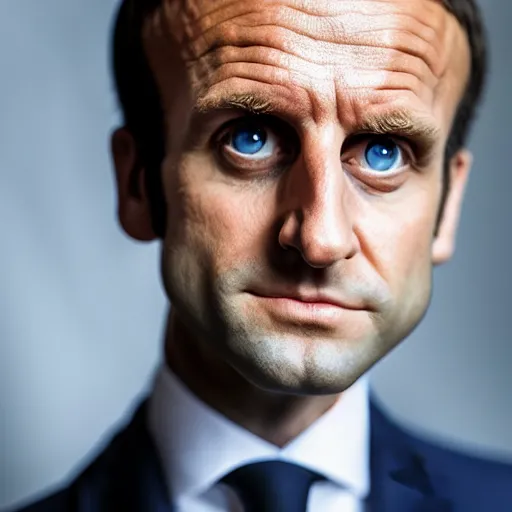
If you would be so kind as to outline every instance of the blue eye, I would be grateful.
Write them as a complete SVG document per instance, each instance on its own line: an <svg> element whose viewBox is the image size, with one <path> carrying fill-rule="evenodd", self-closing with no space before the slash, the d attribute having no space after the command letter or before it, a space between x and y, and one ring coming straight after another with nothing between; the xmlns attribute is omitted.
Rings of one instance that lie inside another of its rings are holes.
<svg viewBox="0 0 512 512"><path fill-rule="evenodd" d="M365 161L372 170L377 171L388 171L396 168L400 166L402 162L402 157L401 150L397 144L390 139L378 139L369 143L365 151Z"/></svg>
<svg viewBox="0 0 512 512"><path fill-rule="evenodd" d="M231 138L231 143L234 150L245 155L253 155L259 152L265 145L267 141L267 135L265 130L259 128L248 126L243 126L233 131Z"/></svg>

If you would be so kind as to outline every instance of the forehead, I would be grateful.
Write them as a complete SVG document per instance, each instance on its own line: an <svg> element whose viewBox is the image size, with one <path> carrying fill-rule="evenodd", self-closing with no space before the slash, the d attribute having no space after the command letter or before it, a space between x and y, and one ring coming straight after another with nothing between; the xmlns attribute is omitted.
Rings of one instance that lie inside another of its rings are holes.
<svg viewBox="0 0 512 512"><path fill-rule="evenodd" d="M186 96L193 107L201 108L226 103L226 99L249 97L254 105L260 104L289 116L321 122L335 117L346 124L357 123L363 112L394 108L407 109L442 125L449 124L465 86L469 71L469 50L465 34L453 16L437 0L257 0L162 0L161 5L146 22L142 36L147 54L161 90L165 107L173 108L177 95L170 91L179 86L182 106Z"/></svg>

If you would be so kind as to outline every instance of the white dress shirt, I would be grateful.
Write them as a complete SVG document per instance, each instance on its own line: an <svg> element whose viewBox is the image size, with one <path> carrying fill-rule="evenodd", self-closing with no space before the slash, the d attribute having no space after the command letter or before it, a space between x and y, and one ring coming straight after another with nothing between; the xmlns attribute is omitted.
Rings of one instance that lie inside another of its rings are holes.
<svg viewBox="0 0 512 512"><path fill-rule="evenodd" d="M333 407L300 435L282 448L267 442L234 423L198 399L167 367L163 366L156 375L148 409L148 425L161 461L167 485L177 512L243 512L243 506L232 489L218 481L237 467L253 462L265 460L279 460L291 462L315 471L327 478L312 485L308 498L307 512L362 512L364 500L369 490L369 414L368 381L364 376L344 393Z"/></svg>

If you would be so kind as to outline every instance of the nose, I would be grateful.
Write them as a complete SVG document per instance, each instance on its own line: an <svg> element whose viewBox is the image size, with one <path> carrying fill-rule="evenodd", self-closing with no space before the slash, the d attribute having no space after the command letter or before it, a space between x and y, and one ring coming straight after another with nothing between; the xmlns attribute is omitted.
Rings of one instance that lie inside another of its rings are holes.
<svg viewBox="0 0 512 512"><path fill-rule="evenodd" d="M305 262L312 268L326 268L341 260L352 259L360 249L359 241L354 230L354 211L348 179L344 173L338 151L335 156L317 146L308 156L304 150L301 157L287 173L283 189L283 204L286 212L279 233L279 244L285 249L293 249L299 252Z"/></svg>

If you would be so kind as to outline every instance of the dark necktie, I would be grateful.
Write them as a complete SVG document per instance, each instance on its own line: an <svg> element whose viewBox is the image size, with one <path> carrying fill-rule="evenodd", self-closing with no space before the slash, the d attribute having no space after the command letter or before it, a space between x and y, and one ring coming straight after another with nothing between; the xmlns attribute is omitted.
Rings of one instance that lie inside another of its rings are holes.
<svg viewBox="0 0 512 512"><path fill-rule="evenodd" d="M304 468L291 463L279 461L266 461L247 465L236 469L221 480L236 491L243 503L245 512L306 512L308 494L311 486L314 482L323 479L320 475Z"/></svg>

